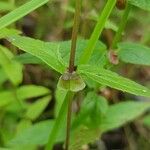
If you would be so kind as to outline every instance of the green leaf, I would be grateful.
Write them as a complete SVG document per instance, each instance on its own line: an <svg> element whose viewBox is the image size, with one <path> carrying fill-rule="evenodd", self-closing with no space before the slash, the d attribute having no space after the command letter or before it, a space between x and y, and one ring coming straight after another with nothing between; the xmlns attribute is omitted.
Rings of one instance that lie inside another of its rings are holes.
<svg viewBox="0 0 150 150"><path fill-rule="evenodd" d="M8 79L5 73L4 74L4 70L0 68L0 86Z"/></svg>
<svg viewBox="0 0 150 150"><path fill-rule="evenodd" d="M23 53L25 54L18 55L15 57L15 61L16 60L23 64L40 64L44 65L45 63L43 61L36 57L28 53Z"/></svg>
<svg viewBox="0 0 150 150"><path fill-rule="evenodd" d="M27 145L23 146L19 145L18 147L17 144L14 148L8 149L11 150L28 150L26 149L31 150L36 150L37 148L37 146L31 145Z"/></svg>
<svg viewBox="0 0 150 150"><path fill-rule="evenodd" d="M22 100L30 98L39 97L39 96L48 95L50 92L50 90L45 87L41 86L31 85L23 85L25 86L21 86L21 87L17 89L16 94L17 92L17 97Z"/></svg>
<svg viewBox="0 0 150 150"><path fill-rule="evenodd" d="M4 28L0 30L0 39L3 38L10 36L21 34L21 31L14 29L12 29Z"/></svg>
<svg viewBox="0 0 150 150"><path fill-rule="evenodd" d="M12 102L16 100L15 98L15 94L14 96L13 92L7 91L3 91L5 92L0 92L0 108L7 105Z"/></svg>
<svg viewBox="0 0 150 150"><path fill-rule="evenodd" d="M147 126L148 127L150 127L150 115L146 115L148 116L144 117L143 122L143 124Z"/></svg>
<svg viewBox="0 0 150 150"><path fill-rule="evenodd" d="M51 100L51 96L46 96L46 97L39 99L37 99L37 101L35 103L31 104L27 110L26 115L25 113L25 117L32 120L36 120L41 114L47 106L50 100Z"/></svg>
<svg viewBox="0 0 150 150"><path fill-rule="evenodd" d="M27 119L22 119L17 125L17 130L16 128L17 132L16 130L16 135L18 135L24 130L32 126L32 121Z"/></svg>
<svg viewBox="0 0 150 150"><path fill-rule="evenodd" d="M12 4L8 2L1 1L0 4L0 12L4 12L13 10L14 8Z"/></svg>
<svg viewBox="0 0 150 150"><path fill-rule="evenodd" d="M50 0L41 0L43 1L39 0L30 0L30 1L16 9L12 11L6 15L0 18L0 29L1 29L11 24L21 18L28 14L34 10L48 2Z"/></svg>
<svg viewBox="0 0 150 150"><path fill-rule="evenodd" d="M108 107L107 111L104 116L100 116L100 114L99 113L99 117L101 117L101 122L99 123L99 127L93 128L81 125L73 131L71 135L72 135L71 140L70 150L80 150L83 145L93 142L101 136L101 134L114 129L118 128L131 121L135 119L141 115L145 112L150 108L150 103L148 102L138 102L129 101L125 102L121 102L118 104L114 104ZM94 121L90 122L93 123L93 122Z"/></svg>
<svg viewBox="0 0 150 150"><path fill-rule="evenodd" d="M135 64L144 65L150 65L150 48L140 44L132 43L127 42L125 43L119 43L118 45L119 51L118 53L119 59L123 61L123 62Z"/></svg>
<svg viewBox="0 0 150 150"><path fill-rule="evenodd" d="M11 150L13 149L5 148L0 148L0 150Z"/></svg>
<svg viewBox="0 0 150 150"><path fill-rule="evenodd" d="M15 90L14 88L14 90L4 91L0 92L0 107L3 107L8 105L13 102L17 102L17 99L22 100L24 100L29 98L33 98L41 96L48 95L50 93L49 89L46 88L41 86L30 85L26 85L26 86L19 87L19 88Z"/></svg>
<svg viewBox="0 0 150 150"><path fill-rule="evenodd" d="M61 73L63 73L65 71L65 67L59 59L58 56L59 45L54 43L42 42L44 41L37 40L30 38L19 36L14 36L10 38L10 42L17 47L26 52L31 54L31 55L35 56L40 59L52 68L57 71Z"/></svg>
<svg viewBox="0 0 150 150"><path fill-rule="evenodd" d="M150 11L150 1L148 0L128 0L130 4L134 5L140 8L145 10Z"/></svg>
<svg viewBox="0 0 150 150"><path fill-rule="evenodd" d="M22 71L23 67L21 64L14 60L13 59L14 56L13 55L8 49L2 46L0 46L0 64L2 67L5 73L13 84L16 85L17 85L22 82L23 75Z"/></svg>
<svg viewBox="0 0 150 150"><path fill-rule="evenodd" d="M51 131L54 124L54 120L50 120L52 121L43 121L35 124L28 128L24 130L18 135L7 144L11 146L22 145L20 146L27 145L43 145L47 143L48 139L48 137ZM60 136L57 138L57 142L60 141L62 141L64 139L64 135L59 132Z"/></svg>
<svg viewBox="0 0 150 150"><path fill-rule="evenodd" d="M46 44L47 46L52 47L52 45L58 45L58 48L54 48L59 50L57 51L59 52L55 51L55 52L57 56L57 60L63 64L67 68L69 60L70 54L71 41L64 41L62 42L46 42ZM107 61L106 52L107 54L106 47L102 42L98 41L94 50L94 52L89 62L89 64L94 65L96 62L97 66L101 67L105 65ZM17 58L15 59L24 64L43 64L41 60L39 60L39 57L37 58L34 56L30 54L22 54L22 55L15 57ZM88 41L88 40L79 39L77 42L77 46L76 55L75 65L79 65L79 60L84 49ZM18 43L11 41L15 46L20 47L20 45ZM51 53L50 47L49 50L47 50L47 54L48 52L50 56L52 52ZM22 38L20 37L20 40L25 40ZM26 45L27 43L29 41L26 41ZM22 47L21 49L23 49ZM17 39L18 41L18 38ZM25 44L25 41L24 42Z"/></svg>
<svg viewBox="0 0 150 150"><path fill-rule="evenodd" d="M121 91L131 93L131 94L143 96L150 97L150 90L147 88L129 79L123 77L119 75L118 74L108 70L102 68L98 68L94 66L89 66L83 65L85 66L81 66L78 68L78 72L97 82L102 85L108 86L112 88L114 88Z"/></svg>
<svg viewBox="0 0 150 150"><path fill-rule="evenodd" d="M130 101L126 102L121 102L121 103L110 106L107 112L100 125L100 127L101 131L106 132L106 131L114 129L119 127L130 121L131 121L143 114L144 112L150 108L150 103L148 102L137 102Z"/></svg>
<svg viewBox="0 0 150 150"><path fill-rule="evenodd" d="M89 64L94 64L96 63L97 65L102 67L106 62L106 53L107 53L106 49L107 49L105 45L101 42L99 40L96 44L92 57L90 59ZM63 42L60 42L60 52L62 56L62 57L67 64L68 64L69 60L70 54L71 41L67 41ZM88 42L88 40L78 39L77 44L76 52L76 56L75 65L79 65L80 58L83 52L83 48L84 50Z"/></svg>
<svg viewBox="0 0 150 150"><path fill-rule="evenodd" d="M101 117L103 117L106 113L108 109L108 105L107 100L103 97L99 95L98 95L94 92L89 92L86 96L81 106L80 111L75 119L73 123L73 128L75 128L80 125L83 124L89 127L95 128L99 127L99 125L101 122ZM93 123L94 121L94 125Z"/></svg>
<svg viewBox="0 0 150 150"><path fill-rule="evenodd" d="M9 145L13 146L14 145L41 145L46 144L47 139L48 141L48 136L53 126L54 122L55 121L42 121L44 122L37 123L19 133L19 135L18 135L13 139L9 142Z"/></svg>
<svg viewBox="0 0 150 150"><path fill-rule="evenodd" d="M69 150L81 150L83 145L85 145L93 142L100 137L100 130L98 129L93 129L82 126L80 127L73 132L71 140L71 143L69 147Z"/></svg>

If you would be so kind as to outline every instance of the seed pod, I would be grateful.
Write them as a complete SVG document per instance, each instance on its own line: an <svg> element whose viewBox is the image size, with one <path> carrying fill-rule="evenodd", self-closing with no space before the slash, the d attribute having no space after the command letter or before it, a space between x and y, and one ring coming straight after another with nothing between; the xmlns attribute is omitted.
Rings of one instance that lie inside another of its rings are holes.
<svg viewBox="0 0 150 150"><path fill-rule="evenodd" d="M124 10L126 6L127 0L117 0L116 5L116 7L120 10Z"/></svg>

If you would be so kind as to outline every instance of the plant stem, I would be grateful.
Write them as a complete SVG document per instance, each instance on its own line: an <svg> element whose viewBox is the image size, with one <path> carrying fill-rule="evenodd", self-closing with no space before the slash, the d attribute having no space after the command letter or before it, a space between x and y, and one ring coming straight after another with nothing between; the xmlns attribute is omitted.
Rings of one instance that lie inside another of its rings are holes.
<svg viewBox="0 0 150 150"><path fill-rule="evenodd" d="M129 4L128 3L125 9L123 14L122 19L117 32L115 36L112 44L112 48L116 49L115 48L117 47L117 43L121 40L122 36L122 34L127 23L129 14L132 6Z"/></svg>
<svg viewBox="0 0 150 150"><path fill-rule="evenodd" d="M75 57L76 49L76 45L78 32L79 28L80 18L81 4L81 0L76 0L76 6L75 11L74 22L72 34L72 38L71 49L70 55L69 66L69 71L71 74L74 70Z"/></svg>
<svg viewBox="0 0 150 150"><path fill-rule="evenodd" d="M70 135L71 122L72 108L72 101L73 95L71 95L69 101L68 102L68 106L67 119L67 124L66 135L65 146L65 150L68 150L69 149Z"/></svg>
<svg viewBox="0 0 150 150"><path fill-rule="evenodd" d="M74 93L69 91L68 91L65 98L60 110L57 118L54 125L49 137L48 143L47 144L45 150L52 150L53 148L53 146L57 137L58 134L63 121L65 120L65 118L67 111L68 101L69 103L72 99L74 95Z"/></svg>
<svg viewBox="0 0 150 150"><path fill-rule="evenodd" d="M51 133L49 137L48 144L46 146L45 150L52 150L54 144L58 134L59 128L60 130L61 123L64 119L66 114L67 114L67 124L66 137L65 146L65 150L68 150L69 146L70 133L71 119L71 115L72 101L74 94L73 92L69 91L68 91L66 95L65 99L60 110L58 117L55 122L54 126ZM75 11L74 22L72 34L72 38L71 49L69 65L69 73L72 73L74 70L75 55L76 51L76 45L78 32L79 28L80 16L81 4L81 0L76 0L76 7ZM67 111L67 107L68 109L68 114Z"/></svg>
<svg viewBox="0 0 150 150"><path fill-rule="evenodd" d="M106 5L104 9L99 17L98 21L96 25L89 41L86 48L85 49L81 57L80 64L86 64L89 60L90 59L93 52L96 44L101 34L107 20L112 11L113 7L115 6L116 0L108 0Z"/></svg>
<svg viewBox="0 0 150 150"><path fill-rule="evenodd" d="M69 73L72 73L74 71L75 65L75 59L76 49L77 39L79 28L80 20L81 4L81 0L76 0L75 5L76 5L75 8L74 22L72 34L71 50L70 54L69 67ZM65 146L65 150L68 150L69 148L70 134L71 122L72 106L72 101L73 95L71 95L68 102L68 106L67 119L67 124L66 135Z"/></svg>

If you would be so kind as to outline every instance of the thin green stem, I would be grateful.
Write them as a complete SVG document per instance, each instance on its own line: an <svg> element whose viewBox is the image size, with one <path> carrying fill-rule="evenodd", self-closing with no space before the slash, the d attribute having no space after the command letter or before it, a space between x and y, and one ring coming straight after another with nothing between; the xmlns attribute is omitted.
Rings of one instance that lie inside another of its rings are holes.
<svg viewBox="0 0 150 150"><path fill-rule="evenodd" d="M118 30L115 36L112 44L112 48L116 49L115 48L117 47L117 43L121 40L123 32L126 26L128 19L129 14L132 6L129 4L128 3L124 11L121 22L120 23Z"/></svg>
<svg viewBox="0 0 150 150"><path fill-rule="evenodd" d="M54 125L49 137L48 143L47 144L45 150L52 150L53 148L53 146L55 142L59 132L62 122L64 122L64 121L66 117L68 105L68 102L73 99L74 93L69 91L68 91L65 98L60 110L57 118Z"/></svg>
<svg viewBox="0 0 150 150"><path fill-rule="evenodd" d="M80 20L81 3L81 0L76 0L76 5L74 18L74 22L72 34L72 38L71 49L70 55L69 66L69 71L71 74L74 70L75 55L76 51L76 45L78 32L79 28Z"/></svg>
<svg viewBox="0 0 150 150"><path fill-rule="evenodd" d="M68 105L67 118L67 124L66 135L65 146L65 150L68 150L69 149L70 135L71 123L72 109L72 99L73 97L69 99Z"/></svg>
<svg viewBox="0 0 150 150"><path fill-rule="evenodd" d="M101 34L103 29L104 29L105 24L112 11L112 10L114 7L116 3L116 0L108 0L104 9L99 17L98 21L93 32L89 41L86 48L85 49L81 57L80 64L86 64L89 60L90 59L93 52L96 44Z"/></svg>

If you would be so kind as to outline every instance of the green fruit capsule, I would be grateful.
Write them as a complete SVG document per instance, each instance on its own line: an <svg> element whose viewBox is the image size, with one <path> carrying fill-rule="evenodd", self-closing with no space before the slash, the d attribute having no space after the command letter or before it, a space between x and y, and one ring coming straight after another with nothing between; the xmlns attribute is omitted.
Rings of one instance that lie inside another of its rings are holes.
<svg viewBox="0 0 150 150"><path fill-rule="evenodd" d="M126 6L127 1L125 0L117 0L116 5L116 7L120 10L124 10Z"/></svg>
<svg viewBox="0 0 150 150"><path fill-rule="evenodd" d="M83 80L80 76L81 75L79 75L75 72L71 73L67 72L63 74L60 78L58 83L58 87L60 87L66 90L71 90L69 91L77 92L83 90L85 87L86 86Z"/></svg>

